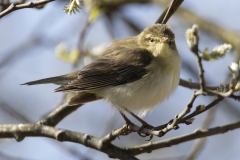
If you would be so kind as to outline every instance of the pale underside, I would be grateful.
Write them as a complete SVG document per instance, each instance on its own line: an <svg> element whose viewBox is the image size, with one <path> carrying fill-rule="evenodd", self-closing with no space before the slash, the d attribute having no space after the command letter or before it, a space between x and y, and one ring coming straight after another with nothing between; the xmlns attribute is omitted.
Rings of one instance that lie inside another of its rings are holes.
<svg viewBox="0 0 240 160"><path fill-rule="evenodd" d="M110 102L115 107L120 110L124 110L126 108L133 112L137 112L139 116L143 116L149 111L169 97L172 92L177 88L179 82L181 62L181 59L177 52L172 52L167 44L158 44L162 49L157 50L162 52L159 53L154 53L155 58L151 64L147 67L148 73L140 79L134 82L112 87L108 87L97 91L97 94L102 97L106 100ZM163 57L162 51L165 52Z"/></svg>

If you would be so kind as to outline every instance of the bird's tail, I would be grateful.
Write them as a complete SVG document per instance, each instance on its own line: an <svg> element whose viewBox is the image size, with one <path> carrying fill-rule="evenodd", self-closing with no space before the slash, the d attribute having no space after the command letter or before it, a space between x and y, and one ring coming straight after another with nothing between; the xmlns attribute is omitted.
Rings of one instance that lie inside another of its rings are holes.
<svg viewBox="0 0 240 160"><path fill-rule="evenodd" d="M31 85L46 84L51 83L59 85L64 85L73 80L77 78L78 76L79 71L74 71L76 72L73 72L69 74L59 76L47 78L34 81L27 82L23 84L20 85Z"/></svg>
<svg viewBox="0 0 240 160"><path fill-rule="evenodd" d="M64 79L64 76L58 76L56 77L52 77L38 80L27 82L23 84L20 85L31 85L46 84L51 83L59 85L68 83L65 81L70 81L66 79Z"/></svg>

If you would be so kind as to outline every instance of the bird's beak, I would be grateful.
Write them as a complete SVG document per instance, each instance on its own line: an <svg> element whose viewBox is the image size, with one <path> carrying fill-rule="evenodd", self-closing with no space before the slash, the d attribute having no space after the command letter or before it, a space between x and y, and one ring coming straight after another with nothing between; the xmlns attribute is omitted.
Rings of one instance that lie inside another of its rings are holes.
<svg viewBox="0 0 240 160"><path fill-rule="evenodd" d="M165 37L164 36L161 40L161 43L168 43L169 42L169 38Z"/></svg>

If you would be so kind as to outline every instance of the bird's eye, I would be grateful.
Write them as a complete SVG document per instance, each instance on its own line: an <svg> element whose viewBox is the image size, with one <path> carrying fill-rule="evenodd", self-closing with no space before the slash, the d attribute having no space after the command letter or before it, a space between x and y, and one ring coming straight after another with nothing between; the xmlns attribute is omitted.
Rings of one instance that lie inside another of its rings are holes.
<svg viewBox="0 0 240 160"><path fill-rule="evenodd" d="M152 43L154 43L155 40L152 38L150 38L149 42Z"/></svg>

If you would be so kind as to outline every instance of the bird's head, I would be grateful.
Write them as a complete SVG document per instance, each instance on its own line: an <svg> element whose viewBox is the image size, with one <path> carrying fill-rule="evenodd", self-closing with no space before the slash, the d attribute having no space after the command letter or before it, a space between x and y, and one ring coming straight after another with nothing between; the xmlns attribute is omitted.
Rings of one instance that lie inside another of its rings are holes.
<svg viewBox="0 0 240 160"><path fill-rule="evenodd" d="M170 28L167 25L163 24L155 24L143 30L138 36L138 44L142 47L146 49L156 57L159 56L171 56L171 54L173 54L177 53L177 50L175 42L175 38L174 34Z"/></svg>

